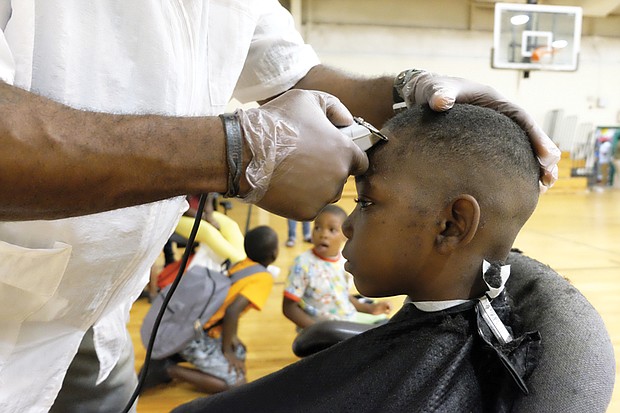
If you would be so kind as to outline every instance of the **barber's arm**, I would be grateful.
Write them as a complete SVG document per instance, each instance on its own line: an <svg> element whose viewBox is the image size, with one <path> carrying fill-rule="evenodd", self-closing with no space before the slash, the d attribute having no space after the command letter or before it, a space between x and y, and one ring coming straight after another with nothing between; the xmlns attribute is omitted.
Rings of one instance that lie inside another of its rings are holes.
<svg viewBox="0 0 620 413"><path fill-rule="evenodd" d="M317 65L310 70L307 75L296 84L295 88L311 90L320 90L331 94L339 98L342 103L350 110L353 115L362 117L367 121L377 127L381 127L386 121L394 115L392 93L394 76L385 76L373 78L355 75L335 68L323 65Z"/></svg>
<svg viewBox="0 0 620 413"><path fill-rule="evenodd" d="M447 110L457 103L467 103L491 108L509 117L518 124L528 135L536 152L541 168L541 182L547 187L552 185L557 178L557 164L560 158L560 151L524 109L511 102L491 87L460 78L440 75L422 70L407 70L398 75L399 82L395 82L397 76L384 76L372 78L358 76L323 65L317 65L309 71L307 75L296 84L295 88L320 90L336 95L354 115L360 116L378 127L393 115L394 91L395 84L399 84L398 91L399 98L408 106L412 104L428 103L433 109L440 111Z"/></svg>
<svg viewBox="0 0 620 413"><path fill-rule="evenodd" d="M115 115L77 110L1 82L0 84L0 221L64 218L150 202L178 195L228 191L229 167L224 129L219 117L175 117L151 115ZM368 164L365 154L337 130L333 123L347 125L351 123L351 114L333 97L316 92L292 91L258 109L252 109L239 114L242 132L239 195L268 210L293 219L304 220L313 218L324 205L338 199L347 176L363 172Z"/></svg>
<svg viewBox="0 0 620 413"><path fill-rule="evenodd" d="M227 183L226 150L223 129L219 118L178 118L146 115L142 116L114 115L77 110L4 83L0 82L0 206L0 220L50 219L86 214L153 201L181 194L212 191L225 192Z"/></svg>

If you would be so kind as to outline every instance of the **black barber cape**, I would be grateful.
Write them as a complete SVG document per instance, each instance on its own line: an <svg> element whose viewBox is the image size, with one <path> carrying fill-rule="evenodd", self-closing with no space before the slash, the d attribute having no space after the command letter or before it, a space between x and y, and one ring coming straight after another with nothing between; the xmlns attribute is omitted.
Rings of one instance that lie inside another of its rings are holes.
<svg viewBox="0 0 620 413"><path fill-rule="evenodd" d="M258 380L220 394L194 400L175 409L172 413L205 412L262 412L267 413L290 412L451 412L509 412L514 398L527 392L525 380L535 366L541 337L535 332L516 336L515 321L508 304L506 293L501 293L491 304L516 339L503 346L499 344L478 313L475 300L438 312L421 312L412 303L407 304L386 324L374 328L313 355Z"/></svg>

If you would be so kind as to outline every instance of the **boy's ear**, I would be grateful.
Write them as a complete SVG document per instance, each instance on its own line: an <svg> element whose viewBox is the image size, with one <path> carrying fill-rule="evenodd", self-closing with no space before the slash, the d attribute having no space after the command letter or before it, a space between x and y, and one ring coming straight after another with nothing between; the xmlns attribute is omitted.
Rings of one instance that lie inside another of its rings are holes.
<svg viewBox="0 0 620 413"><path fill-rule="evenodd" d="M436 246L441 254L449 254L460 246L464 246L472 240L478 229L480 218L480 207L476 199L472 195L462 194L455 198L444 208L441 217L439 232L436 237Z"/></svg>

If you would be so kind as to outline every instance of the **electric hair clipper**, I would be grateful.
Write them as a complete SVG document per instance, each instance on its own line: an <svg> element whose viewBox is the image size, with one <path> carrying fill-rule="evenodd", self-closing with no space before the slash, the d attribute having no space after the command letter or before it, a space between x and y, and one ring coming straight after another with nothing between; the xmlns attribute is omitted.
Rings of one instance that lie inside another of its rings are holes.
<svg viewBox="0 0 620 413"><path fill-rule="evenodd" d="M366 151L380 141L388 141L388 138L372 125L359 117L354 117L354 123L351 125L340 129L340 131L348 137L352 139L357 146L364 151Z"/></svg>

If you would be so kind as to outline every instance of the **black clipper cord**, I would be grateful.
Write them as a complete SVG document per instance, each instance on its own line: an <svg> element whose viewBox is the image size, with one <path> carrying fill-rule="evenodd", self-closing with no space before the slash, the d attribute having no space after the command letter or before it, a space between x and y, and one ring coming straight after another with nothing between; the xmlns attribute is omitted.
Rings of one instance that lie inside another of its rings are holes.
<svg viewBox="0 0 620 413"><path fill-rule="evenodd" d="M128 413L136 401L144 384L148 370L151 357L152 350L156 336L161 320L169 302L181 279L181 277L184 272L190 255L192 250L197 232L200 225L202 215L208 194L201 194L200 196L198 208L196 216L181 262L179 270L172 284L168 293L164 299L161 309L156 318L146 351L144 363L139 377L137 386L128 402L121 413Z"/></svg>

